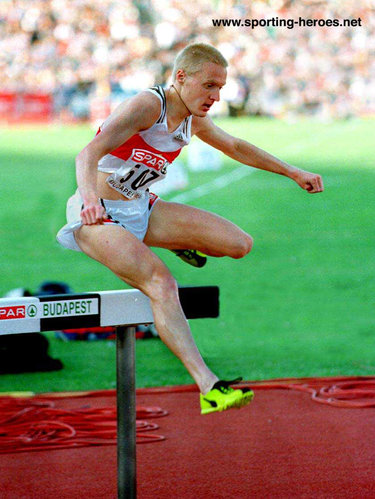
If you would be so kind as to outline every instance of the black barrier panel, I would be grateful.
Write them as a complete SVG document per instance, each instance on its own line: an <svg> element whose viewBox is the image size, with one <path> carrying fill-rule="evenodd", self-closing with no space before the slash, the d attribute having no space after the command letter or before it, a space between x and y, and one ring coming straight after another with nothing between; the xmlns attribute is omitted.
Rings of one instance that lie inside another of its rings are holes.
<svg viewBox="0 0 375 499"><path fill-rule="evenodd" d="M42 314L40 320L40 331L49 331L73 328L84 328L100 326L100 294L96 293L89 293L87 294L78 294L43 296L39 297L40 302L42 309Z"/></svg>
<svg viewBox="0 0 375 499"><path fill-rule="evenodd" d="M201 286L197 287L185 287L179 288L179 295L181 304L185 314L188 319L205 318L217 318L219 315L219 287L215 286Z"/></svg>

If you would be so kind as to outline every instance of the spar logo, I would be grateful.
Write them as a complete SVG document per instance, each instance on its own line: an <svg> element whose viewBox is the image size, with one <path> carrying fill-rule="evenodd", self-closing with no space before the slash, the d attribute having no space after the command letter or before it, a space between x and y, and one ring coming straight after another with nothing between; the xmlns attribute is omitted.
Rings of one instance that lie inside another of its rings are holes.
<svg viewBox="0 0 375 499"><path fill-rule="evenodd" d="M169 163L163 156L156 154L146 150L140 149L133 149L131 158L130 159L138 163L143 164L160 172L163 168L162 174Z"/></svg>
<svg viewBox="0 0 375 499"><path fill-rule="evenodd" d="M15 305L17 306L0 307L0 320L19 319L25 319L26 317L26 307L23 305Z"/></svg>
<svg viewBox="0 0 375 499"><path fill-rule="evenodd" d="M38 311L37 306L33 304L28 305L30 306L20 305L16 305L4 307L0 307L0 320L21 319L32 318L36 318Z"/></svg>

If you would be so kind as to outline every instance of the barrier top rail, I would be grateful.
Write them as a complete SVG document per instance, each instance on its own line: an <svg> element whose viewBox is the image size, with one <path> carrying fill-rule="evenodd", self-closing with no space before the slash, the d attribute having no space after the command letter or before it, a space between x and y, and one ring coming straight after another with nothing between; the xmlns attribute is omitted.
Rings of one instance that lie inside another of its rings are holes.
<svg viewBox="0 0 375 499"><path fill-rule="evenodd" d="M12 297L0 299L0 334L10 334L90 327L147 324L154 322L149 298L136 289L125 290L100 291L81 294L74 294L54 295L35 297ZM180 300L187 318L217 317L219 312L218 305L219 289L215 286L202 286L198 287L179 287Z"/></svg>

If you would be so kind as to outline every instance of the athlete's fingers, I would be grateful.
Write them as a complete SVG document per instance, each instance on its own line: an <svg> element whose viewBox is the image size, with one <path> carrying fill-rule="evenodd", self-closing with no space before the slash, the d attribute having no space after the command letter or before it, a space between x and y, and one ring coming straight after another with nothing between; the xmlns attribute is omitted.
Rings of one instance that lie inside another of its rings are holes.
<svg viewBox="0 0 375 499"><path fill-rule="evenodd" d="M322 179L320 175L317 175L316 180L316 192L321 192L325 189L323 189L323 184Z"/></svg>
<svg viewBox="0 0 375 499"><path fill-rule="evenodd" d="M84 208L81 212L81 219L83 224L88 224L90 223L87 210L85 209Z"/></svg>
<svg viewBox="0 0 375 499"><path fill-rule="evenodd" d="M90 206L88 209L87 207L86 213L87 223L90 225L95 223L95 219L92 212L92 208Z"/></svg>
<svg viewBox="0 0 375 499"><path fill-rule="evenodd" d="M102 219L102 212L104 211L102 206L98 205L90 205L86 207L81 211L81 217L83 224L85 224L89 225L98 223L98 221Z"/></svg>
<svg viewBox="0 0 375 499"><path fill-rule="evenodd" d="M91 216L92 224L97 224L99 221L97 216L97 212L96 207L93 207L91 210Z"/></svg>
<svg viewBox="0 0 375 499"><path fill-rule="evenodd" d="M90 224L95 224L96 220L95 213L95 208L91 206L88 209L88 219Z"/></svg>
<svg viewBox="0 0 375 499"><path fill-rule="evenodd" d="M323 189L323 184L322 179L320 175L315 175L315 176L311 178L307 181L305 185L305 189L310 193L316 193L321 192L325 189Z"/></svg>
<svg viewBox="0 0 375 499"><path fill-rule="evenodd" d="M304 186L304 189L310 193L313 193L314 191L314 187L313 183L311 179L307 180Z"/></svg>
<svg viewBox="0 0 375 499"><path fill-rule="evenodd" d="M107 217L106 216L103 206L98 205L94 208L96 208L95 213L96 223L103 224L103 218Z"/></svg>

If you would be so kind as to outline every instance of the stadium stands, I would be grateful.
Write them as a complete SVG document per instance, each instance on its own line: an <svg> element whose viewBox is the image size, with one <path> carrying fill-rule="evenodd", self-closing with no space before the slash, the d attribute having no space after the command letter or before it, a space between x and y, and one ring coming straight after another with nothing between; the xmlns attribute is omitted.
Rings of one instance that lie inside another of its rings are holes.
<svg viewBox="0 0 375 499"><path fill-rule="evenodd" d="M200 41L211 43L221 50L230 63L227 87L223 93L223 103L216 106L218 113L235 115L243 113L287 117L302 114L328 119L375 113L374 61L375 13L372 0L357 2L351 0L319 2L315 0L302 1L278 0L247 2L243 0L227 0L218 2L214 0L103 0L99 2L84 0L3 0L0 4L0 117L9 116L10 111L21 114L23 104L15 98L10 104L10 95L46 95L51 97L54 115L64 120L99 119L121 100L143 88L168 81L176 52L189 42ZM256 27L213 27L212 19L268 19L274 17L327 19L362 18L361 27ZM33 98L28 110L38 108L38 98Z"/></svg>

